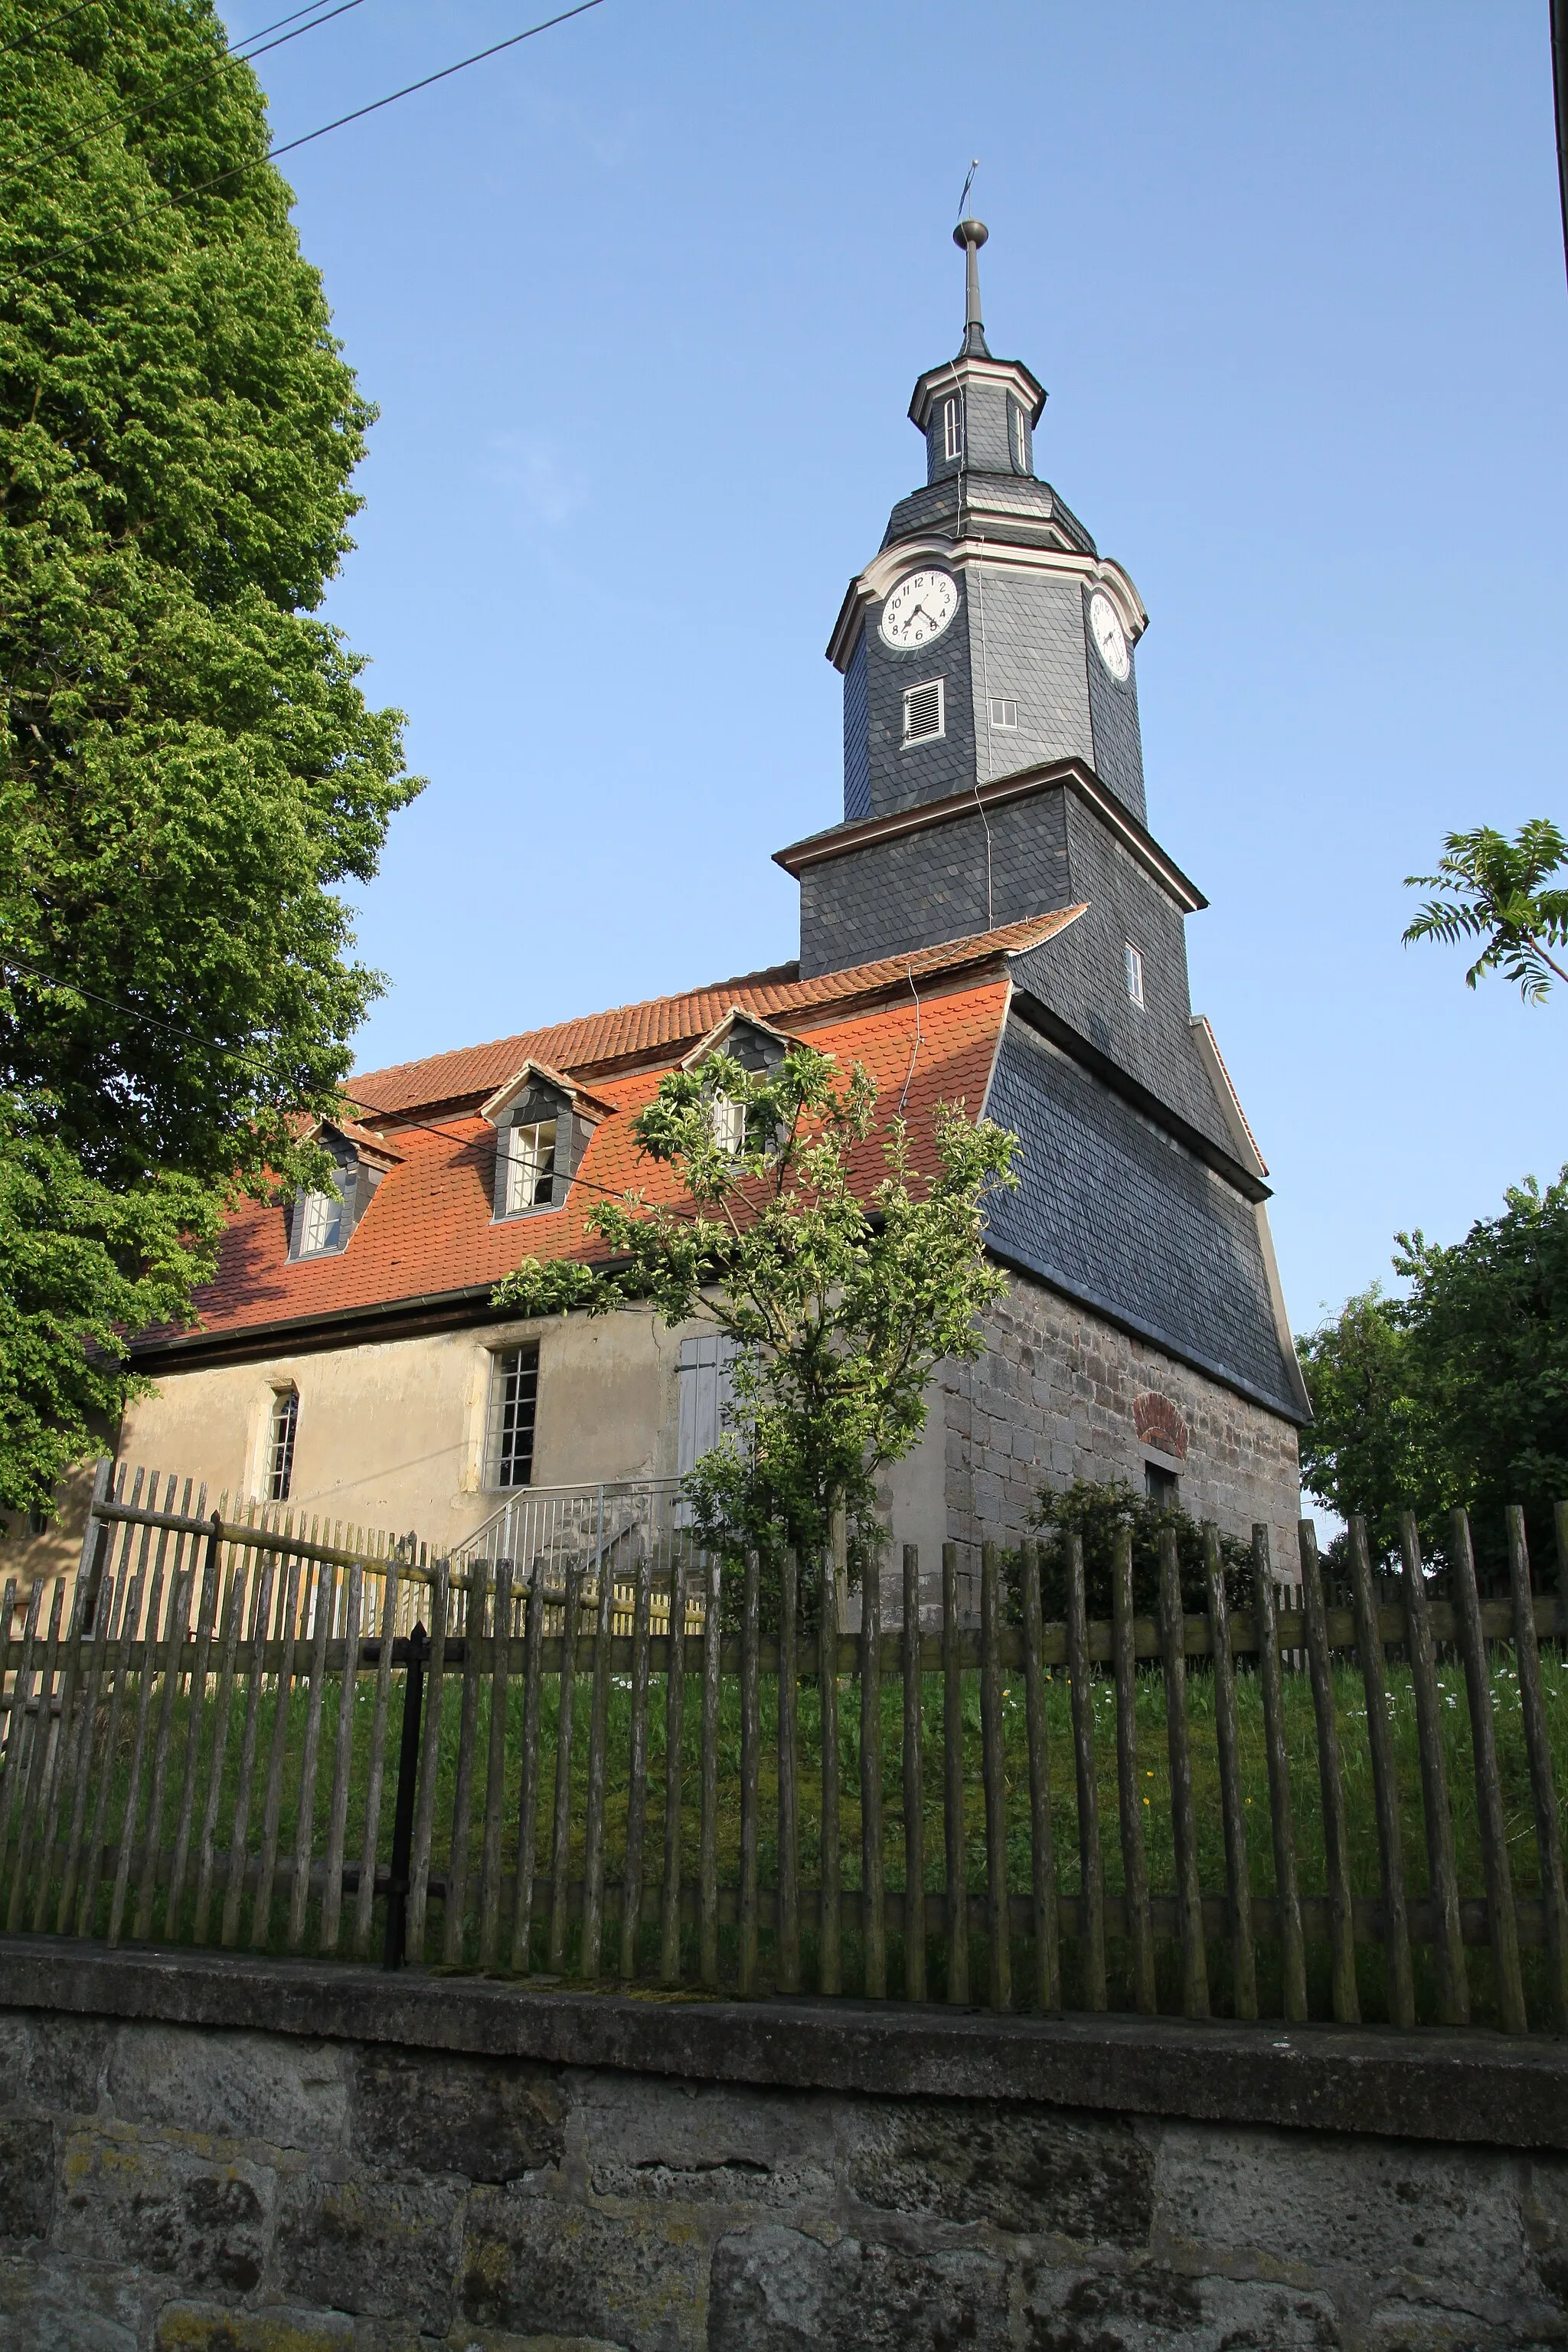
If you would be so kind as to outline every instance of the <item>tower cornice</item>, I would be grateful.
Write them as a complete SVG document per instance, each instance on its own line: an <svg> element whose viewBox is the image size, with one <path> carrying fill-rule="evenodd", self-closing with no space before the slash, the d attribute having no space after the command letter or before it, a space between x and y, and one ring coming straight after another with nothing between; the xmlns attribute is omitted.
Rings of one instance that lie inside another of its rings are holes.
<svg viewBox="0 0 1568 2352"><path fill-rule="evenodd" d="M830 827L773 853L774 862L797 878L805 868L880 843L973 816L975 812L1064 788L1074 793L1100 818L1122 845L1184 914L1203 910L1209 901L1088 764L1077 758L1047 762L984 782L939 800L914 803L864 819Z"/></svg>
<svg viewBox="0 0 1568 2352"><path fill-rule="evenodd" d="M1037 425L1048 394L1029 368L1021 362L976 357L962 353L954 359L923 373L917 382L909 408L910 420L923 433L927 428L933 401L956 387L964 388L975 383L990 384L1012 392L1027 412L1031 429Z"/></svg>
<svg viewBox="0 0 1568 2352"><path fill-rule="evenodd" d="M847 667L868 608L883 601L901 576L931 560L960 573L983 565L987 571L1010 571L1068 580L1103 590L1111 599L1130 642L1135 644L1148 625L1148 613L1130 575L1111 558L1084 556L1069 551L1035 547L973 535L955 540L931 534L899 541L883 549L848 585L825 655L841 673ZM997 508L999 520L1009 510Z"/></svg>

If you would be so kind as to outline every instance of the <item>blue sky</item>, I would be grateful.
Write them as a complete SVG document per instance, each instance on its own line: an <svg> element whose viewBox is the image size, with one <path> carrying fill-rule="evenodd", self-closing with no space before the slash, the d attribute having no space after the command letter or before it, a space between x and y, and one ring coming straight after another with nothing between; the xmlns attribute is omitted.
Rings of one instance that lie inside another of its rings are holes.
<svg viewBox="0 0 1568 2352"><path fill-rule="evenodd" d="M1100 5L608 0L591 15L288 158L300 232L379 421L360 484L368 503L328 611L372 661L368 690L407 711L412 762L430 779L358 911L363 950L391 982L361 1042L366 1067L782 961L796 949L795 889L770 853L840 813L839 685L822 651L844 590L923 466L905 409L916 374L953 352L962 328L962 263L949 238L964 168L974 154L992 348L1026 360L1050 390L1036 463L1140 586L1152 619L1138 659L1152 826L1213 902L1188 925L1194 1005L1212 1018L1275 1180L1274 1232L1297 1328L1381 1273L1398 1226L1456 1238L1519 1178L1562 1163L1568 1000L1530 1012L1498 982L1468 994L1457 953L1401 948L1405 873L1430 866L1446 828L1564 810L1567 320L1544 0ZM281 140L534 20L519 0L372 1L260 63ZM274 14L258 0L227 15L237 36Z"/></svg>

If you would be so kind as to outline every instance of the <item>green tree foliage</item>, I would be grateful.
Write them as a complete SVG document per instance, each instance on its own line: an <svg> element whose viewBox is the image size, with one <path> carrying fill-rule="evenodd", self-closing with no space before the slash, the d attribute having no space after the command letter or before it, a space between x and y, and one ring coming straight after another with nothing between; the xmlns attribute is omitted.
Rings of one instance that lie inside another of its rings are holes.
<svg viewBox="0 0 1568 2352"><path fill-rule="evenodd" d="M1030 1517L1043 1532L1040 1568L1043 1614L1047 1622L1061 1622L1067 1615L1068 1574L1066 1537L1077 1533L1083 1545L1087 1614L1093 1620L1111 1617L1115 1547L1124 1527L1131 1530L1133 1601L1136 1614L1158 1619L1161 1612L1160 1544L1167 1529L1176 1534L1184 1604L1188 1613L1202 1613L1207 1607L1203 1526L1177 1506L1163 1506L1121 1479L1099 1484L1079 1479L1065 1490L1042 1489ZM1250 1549L1245 1543L1222 1531L1220 1544L1228 1600L1234 1607L1250 1607ZM1014 1622L1022 1622L1018 1556L1014 1554L1008 1564L1008 1611Z"/></svg>
<svg viewBox="0 0 1568 2352"><path fill-rule="evenodd" d="M909 1452L926 1423L925 1385L939 1359L975 1360L982 1347L975 1318L1006 1286L984 1255L984 1200L994 1186L1014 1184L1015 1138L948 1105L934 1113L934 1171L927 1177L910 1168L910 1135L901 1118L886 1122L879 1138L884 1173L869 1186L857 1165L874 1143L877 1088L861 1065L843 1078L830 1055L796 1043L773 1069L753 1074L722 1053L666 1076L635 1126L640 1153L678 1171L686 1196L677 1206L651 1205L638 1193L597 1204L588 1221L613 1253L609 1265L528 1261L497 1288L494 1303L531 1315L651 1305L668 1327L702 1318L739 1344L730 1433L687 1482L700 1534L731 1557L753 1545L773 1562L786 1545L800 1551L807 1585L838 1509L847 1513L854 1562L863 1566L876 1549L876 1474Z"/></svg>
<svg viewBox="0 0 1568 2352"><path fill-rule="evenodd" d="M1543 1565L1553 1557L1553 1504L1568 1494L1568 1174L1543 1189L1531 1180L1508 1192L1500 1216L1478 1222L1461 1242L1447 1246L1428 1243L1419 1231L1398 1236L1394 1268L1410 1286L1403 1298L1364 1293L1298 1346L1316 1421L1302 1435L1303 1482L1318 1498L1343 1515L1364 1512L1378 1552L1396 1556L1398 1514L1415 1509L1429 1549L1443 1554L1446 1514L1460 1505L1470 1510L1478 1557L1495 1575L1502 1561L1501 1512L1512 1501L1525 1506L1533 1551Z"/></svg>
<svg viewBox="0 0 1568 2352"><path fill-rule="evenodd" d="M5 726L0 750L0 1213L21 1220L0 1235L0 1263L33 1263L37 1314L15 1320L0 1378L0 1505L44 1502L61 1457L85 1446L84 1399L107 1409L116 1396L114 1333L148 1307L178 1317L207 1261L215 1197L226 1186L300 1172L300 1113L330 1108L377 977L357 963L340 887L373 875L390 816L418 787L404 772L398 714L368 708L357 680L363 664L317 611L358 505L350 483L372 415L333 338L319 277L300 257L253 72L225 56L223 28L207 0L99 0L57 23L23 0L0 0L0 662ZM60 1250L47 1249L51 1200L58 1203ZM78 1359L88 1344L108 1351L85 1375Z"/></svg>
<svg viewBox="0 0 1568 2352"><path fill-rule="evenodd" d="M1452 944L1462 940L1484 940L1484 950L1466 973L1467 985L1473 989L1483 972L1501 968L1529 1003L1545 1001L1553 979L1568 982L1568 973L1548 950L1568 947L1568 888L1543 889L1541 885L1568 863L1568 842L1550 820L1535 819L1523 824L1515 841L1486 826L1445 836L1445 853L1435 874L1406 877L1406 887L1436 888L1450 895L1427 901L1403 933L1405 944L1426 938Z"/></svg>

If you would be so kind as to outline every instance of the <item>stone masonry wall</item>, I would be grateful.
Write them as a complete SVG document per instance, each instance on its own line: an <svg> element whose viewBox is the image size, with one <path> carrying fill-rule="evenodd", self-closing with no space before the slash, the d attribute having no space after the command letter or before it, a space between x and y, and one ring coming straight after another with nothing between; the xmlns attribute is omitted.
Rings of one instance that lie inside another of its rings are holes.
<svg viewBox="0 0 1568 2352"><path fill-rule="evenodd" d="M987 1538L1016 1541L1041 1486L1126 1478L1141 1492L1150 1460L1176 1472L1183 1508L1245 1538L1258 1521L1269 1525L1276 1566L1293 1570L1300 1511L1299 1456L1295 1426L1042 1286L1015 1275L1007 1297L984 1316L985 1352L976 1363L943 1368L949 1538L973 1544Z"/></svg>
<svg viewBox="0 0 1568 2352"><path fill-rule="evenodd" d="M1106 2114L994 2098L865 2095L731 2085L400 2046L16 2011L0 2019L0 2344L11 2352L1394 2352L1394 2347L1519 2347L1568 2342L1568 2156Z"/></svg>

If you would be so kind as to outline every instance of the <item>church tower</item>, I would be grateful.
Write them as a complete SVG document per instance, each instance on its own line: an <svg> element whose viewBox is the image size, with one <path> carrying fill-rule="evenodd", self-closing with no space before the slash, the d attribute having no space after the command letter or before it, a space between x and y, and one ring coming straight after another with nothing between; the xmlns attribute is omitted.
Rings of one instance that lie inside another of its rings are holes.
<svg viewBox="0 0 1568 2352"><path fill-rule="evenodd" d="M844 679L843 820L776 855L801 885L801 975L806 979L990 933L1006 960L1011 1007L986 1108L1025 1139L1024 1182L992 1207L991 1245L1022 1270L1292 1420L1307 1411L1267 1228L1265 1170L1208 1027L1191 1009L1184 922L1207 902L1149 830L1137 695L1136 648L1149 618L1134 583L1036 469L1046 392L1026 363L993 356L983 324L978 268L986 226L965 217L953 233L966 257L966 320L958 354L919 377L908 415L925 443L925 483L896 504L876 556L848 585L826 652ZM1041 945L1007 929L1070 908L1076 918Z"/></svg>

